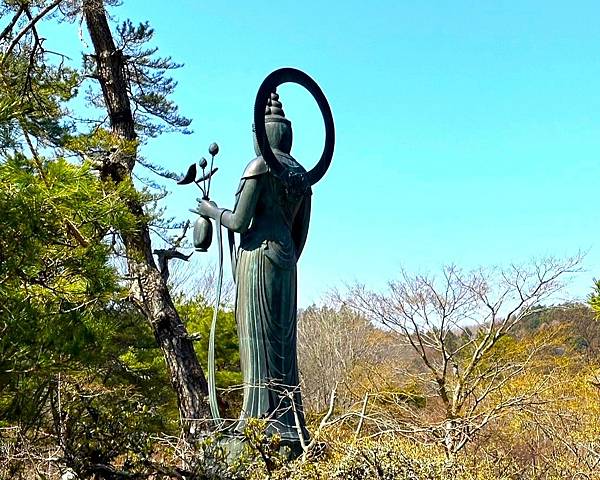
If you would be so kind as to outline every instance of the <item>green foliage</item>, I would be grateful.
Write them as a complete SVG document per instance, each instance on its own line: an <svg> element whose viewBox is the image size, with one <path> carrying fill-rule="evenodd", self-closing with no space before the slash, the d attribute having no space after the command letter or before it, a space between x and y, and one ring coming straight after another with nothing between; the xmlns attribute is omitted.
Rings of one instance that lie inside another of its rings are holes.
<svg viewBox="0 0 600 480"><path fill-rule="evenodd" d="M178 106L168 98L173 93L177 83L172 78L167 76L167 72L181 67L182 65L172 61L170 57L161 58L156 56L158 47L148 47L148 43L152 40L154 33L148 22L141 23L136 26L129 20L125 20L116 28L116 39L117 47L124 57L125 63L125 72L129 85L129 96L135 115L136 132L143 137L155 137L165 132L176 131L186 134L191 132L188 128L192 121L179 114ZM84 71L90 75L94 75L96 66L94 58L87 55L84 59ZM100 94L91 89L88 93L88 98L93 104L102 108L103 100Z"/></svg>
<svg viewBox="0 0 600 480"><path fill-rule="evenodd" d="M6 153L8 148L17 148L20 144L24 133L39 140L46 145L60 145L71 128L70 122L64 121L64 115L67 111L64 104L76 94L80 76L74 70L60 66L32 63L27 56L32 52L26 50L19 56L0 57L1 70L0 79L0 152Z"/></svg>
<svg viewBox="0 0 600 480"><path fill-rule="evenodd" d="M196 460L192 466L193 478L203 479L240 480L264 478L269 478L283 467L289 457L289 448L281 446L279 435L265 435L267 425L264 420L250 419L247 424L242 435L234 438L217 434L201 441L195 447L197 454L194 456Z"/></svg>
<svg viewBox="0 0 600 480"><path fill-rule="evenodd" d="M75 135L69 135L65 140L63 146L67 149L85 156L93 158L104 154L113 150L117 150L124 155L135 155L139 142L136 140L131 141L117 137L108 130L104 128L98 128L89 133L82 133Z"/></svg>
<svg viewBox="0 0 600 480"><path fill-rule="evenodd" d="M255 480L267 478L274 480L315 480L319 479L346 480L380 479L385 480L405 479L410 480L439 480L452 478L456 480L487 479L501 479L506 480L511 477L499 475L490 468L485 461L480 462L476 469L470 468L466 462L457 462L449 461L440 450L430 446L419 445L391 435L386 435L373 440L353 441L349 439L332 442L324 454L318 458L310 458L304 461L300 459L290 463L283 462L270 472L263 468L247 469L247 478Z"/></svg>
<svg viewBox="0 0 600 480"><path fill-rule="evenodd" d="M48 306L49 296L64 310L84 302L107 299L106 294L116 289L116 278L113 269L107 264L109 245L101 241L104 236L118 228L128 229L135 221L118 200L130 193L124 185L107 194L106 185L99 182L86 165L80 166L72 165L62 159L42 163L30 161L18 153L0 165L0 208L2 212L4 229L0 241L1 254L5 259L0 267L0 276L6 277L3 292L7 294L15 291L8 288L11 281L26 287L32 301ZM44 298L37 298L38 291Z"/></svg>
<svg viewBox="0 0 600 480"><path fill-rule="evenodd" d="M34 443L38 457L57 456L84 478L99 474L98 465L106 464L105 476L116 463L132 475L143 474L156 447L150 438L158 434L178 434L178 405L151 328L130 302L118 269L122 235L139 231L140 223L150 221L152 213L141 209L153 200L147 195L136 192L128 172L117 186L104 174L102 182L94 169L110 166L113 154L136 156L139 142L119 140L108 128L102 128L104 116L74 120L66 106L89 76L64 65L64 57L44 50L52 41L38 37L37 26L52 17L43 18L21 38L14 37L50 1L22 2L0 1L0 12L15 25L0 32L0 128L0 386L0 426L9 430L0 430L0 476L20 469L5 453ZM167 130L185 130L191 121L180 116L175 105L166 98L176 85L165 73L179 66L168 59L155 59L156 49L144 46L153 33L146 23L136 27L126 21L119 30L119 46L126 59L126 74L136 114L137 129L143 140ZM70 20L81 18L77 3L64 4L53 15ZM22 470L22 478L31 478L33 471ZM18 454L15 463L22 466L23 457ZM71 158L86 159L78 165Z"/></svg>
<svg viewBox="0 0 600 480"><path fill-rule="evenodd" d="M221 412L237 417L239 413L241 394L240 390L228 390L234 387L242 384L242 375L240 369L239 344L235 319L234 311L219 310L215 335L215 359L216 381L217 388L227 390L221 394L222 399L226 404L227 412ZM207 370L209 338L214 306L208 304L201 296L189 299L182 297L177 301L177 308L189 332L199 338L194 347L203 368Z"/></svg>
<svg viewBox="0 0 600 480"><path fill-rule="evenodd" d="M589 295L588 301L591 307L596 314L597 317L600 318L600 280L596 280L595 283L593 293Z"/></svg>
<svg viewBox="0 0 600 480"><path fill-rule="evenodd" d="M152 434L166 429L152 395L148 395L146 390L123 384L111 386L102 383L93 377L72 378L67 376L52 393L52 414L56 430L63 433L64 451L66 457L70 459L70 466L83 478L89 478L98 464L109 465L117 460L130 472L139 471L150 458L153 450ZM59 409L58 398L60 393L61 405Z"/></svg>
<svg viewBox="0 0 600 480"><path fill-rule="evenodd" d="M120 456L132 464L150 454L149 435L158 432L176 432L178 417L176 400L170 388L163 360L147 322L127 303L116 271L110 260L112 243L108 241L116 230L127 230L136 222L121 201L134 193L125 183L117 187L99 181L87 165L74 165L62 159L32 161L18 153L0 163L0 208L3 228L0 240L0 414L1 426L18 426L21 432L38 431L61 433L63 452L73 468L84 474L95 463L109 462Z"/></svg>

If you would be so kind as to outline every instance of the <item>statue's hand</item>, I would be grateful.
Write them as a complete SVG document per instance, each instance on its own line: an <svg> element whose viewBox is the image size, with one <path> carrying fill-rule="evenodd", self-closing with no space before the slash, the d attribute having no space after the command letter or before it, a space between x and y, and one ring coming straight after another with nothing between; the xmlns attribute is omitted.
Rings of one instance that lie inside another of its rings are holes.
<svg viewBox="0 0 600 480"><path fill-rule="evenodd" d="M217 205L214 201L198 198L198 206L195 210L195 212L201 215L211 218L215 218L219 210Z"/></svg>

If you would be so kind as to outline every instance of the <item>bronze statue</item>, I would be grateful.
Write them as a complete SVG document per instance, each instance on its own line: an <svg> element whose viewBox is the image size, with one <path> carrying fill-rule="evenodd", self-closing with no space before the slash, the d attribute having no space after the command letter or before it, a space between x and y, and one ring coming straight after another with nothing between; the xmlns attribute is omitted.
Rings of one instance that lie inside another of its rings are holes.
<svg viewBox="0 0 600 480"><path fill-rule="evenodd" d="M218 233L221 224L229 230L231 247L233 232L240 233L239 248L232 248L232 260L236 290L235 311L240 347L241 366L244 382L242 413L233 431L241 434L249 418L267 419L267 434L278 433L283 443L297 452L302 440L307 438L299 384L296 349L297 315L296 265L306 242L311 210L311 185L320 179L328 168L333 152L334 133L332 116L324 96L314 81L298 70L287 68L271 73L259 90L255 107L255 127L254 144L257 157L248 164L243 173L236 194L233 210L222 209L207 198L200 199L196 212L216 221ZM290 155L293 137L291 123L285 115L275 87L286 81L293 81L306 87L318 102L325 119L326 133L326 144L323 155L315 168L308 172ZM206 240L198 237L194 240L197 245L206 244Z"/></svg>

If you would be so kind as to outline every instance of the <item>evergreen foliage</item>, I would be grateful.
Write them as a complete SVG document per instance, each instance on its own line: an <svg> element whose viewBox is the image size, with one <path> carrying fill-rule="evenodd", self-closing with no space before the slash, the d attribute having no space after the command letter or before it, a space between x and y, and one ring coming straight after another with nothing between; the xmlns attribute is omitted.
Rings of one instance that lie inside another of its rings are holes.
<svg viewBox="0 0 600 480"><path fill-rule="evenodd" d="M143 138L154 137L169 131L178 131L185 134L192 133L188 128L191 124L191 120L181 115L177 105L169 99L178 83L166 74L171 70L180 68L184 65L175 62L169 57L155 57L159 47L148 47L148 43L153 39L154 31L146 21L135 26L131 20L125 20L116 28L118 50L125 60L126 75L129 98L133 106L133 114L136 125L136 133ZM84 60L84 73L92 78L96 76L96 66L95 59L90 55L85 55ZM91 87L88 91L88 100L97 107L103 108L104 104L101 93Z"/></svg>
<svg viewBox="0 0 600 480"><path fill-rule="evenodd" d="M134 220L121 203L122 198L135 194L123 184L106 195L107 184L99 181L88 165L74 165L61 158L29 160L22 154L4 158L0 166L0 207L3 229L0 239L0 387L0 426L19 426L21 432L32 432L34 438L43 432L61 435L64 451L82 473L90 462L107 461L119 455L139 453L141 438L156 432L176 431L177 409L161 357L151 332L142 317L124 302L127 293L121 288L118 274L110 261L112 245L110 239L117 229L129 229Z"/></svg>
<svg viewBox="0 0 600 480"><path fill-rule="evenodd" d="M65 106L77 93L84 77L61 61L52 63L34 27L20 37L18 33L37 12L50 11L58 2L3 2L0 7L10 22L0 35L0 206L2 231L0 235L0 445L4 453L27 444L32 452L45 452L55 440L61 451L61 461L85 478L119 458L125 463L142 465L151 451L150 435L178 433L178 412L176 399L152 330L128 299L129 295L118 269L122 236L134 230L149 217L137 215L128 207L133 203L145 203L149 197L138 193L130 180L117 183L99 177L95 169L109 151L134 152L138 143L117 139L104 128L82 129ZM0 477L28 478L31 472L19 461L13 462L3 455ZM151 81L168 94L175 85L162 77L169 63L152 64L149 50L140 59L160 71ZM165 99L152 113L169 110L166 119L179 126L190 122L173 114L177 109ZM83 161L69 161L73 153ZM152 35L146 30L143 39Z"/></svg>
<svg viewBox="0 0 600 480"><path fill-rule="evenodd" d="M215 353L216 385L222 392L220 396L226 410L221 414L227 417L238 417L241 404L241 395L242 375L240 369L239 343L237 333L234 312L230 310L219 310L217 320L217 326L215 334ZM210 305L200 296L192 298L181 297L178 302L178 310L185 322L188 331L198 339L195 343L195 348L203 368L207 368L210 329L214 310L214 306Z"/></svg>

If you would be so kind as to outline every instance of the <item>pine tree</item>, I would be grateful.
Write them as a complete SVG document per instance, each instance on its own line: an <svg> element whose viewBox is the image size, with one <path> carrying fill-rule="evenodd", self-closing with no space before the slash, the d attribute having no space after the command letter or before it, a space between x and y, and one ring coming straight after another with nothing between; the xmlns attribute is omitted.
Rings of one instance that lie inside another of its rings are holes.
<svg viewBox="0 0 600 480"><path fill-rule="evenodd" d="M110 271L108 259L116 253L122 253L128 264L126 291L115 279L100 284L121 291L119 302L129 299L147 321L164 358L169 378L176 395L181 419L202 420L209 416L205 399L207 384L191 340L175 308L166 279L154 261L150 233L151 222L156 220L147 206L152 197L133 188L132 171L138 160L138 144L169 129L188 132L189 120L179 114L177 106L168 99L176 84L167 74L169 70L180 66L168 58L156 58L156 48L147 47L154 33L146 22L136 26L129 21L118 24L114 38L104 9L111 1L85 0L81 3L64 1L14 2L6 0L0 3L0 12L7 22L0 34L0 151L6 178L19 172L31 174L28 182L46 192L46 196L32 197L58 216L43 232L36 227L14 220L14 232L30 229L38 250L25 244L13 246L24 259L39 256L41 250L57 241L81 255L75 262L81 270L90 266L71 286L92 284L94 275ZM83 15L93 46L93 52L85 57L83 69L79 72L67 66L60 55L47 51L37 32L37 23L55 18L72 20ZM106 111L107 125L100 119L88 119L84 122L74 121L64 105L91 80L90 101ZM56 290L59 303L75 309L101 304L79 292ZM2 189L7 208L15 208L9 190L15 188L9 181ZM22 262L8 266L5 274L10 277L25 268ZM29 220L49 219L44 211L30 211ZM47 248L45 259L67 254L63 251ZM61 176L64 191L56 190L55 175ZM62 157L81 158L79 166L65 161ZM28 318L42 318L43 312L28 312ZM5 295L13 294L15 286L6 284ZM164 169L143 162L147 166L164 174ZM77 183L83 178L88 179L80 185L69 184L68 178ZM52 282L43 287L51 292ZM85 130L89 120L94 128Z"/></svg>

